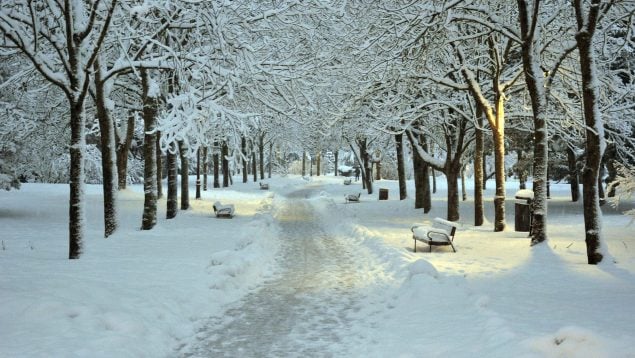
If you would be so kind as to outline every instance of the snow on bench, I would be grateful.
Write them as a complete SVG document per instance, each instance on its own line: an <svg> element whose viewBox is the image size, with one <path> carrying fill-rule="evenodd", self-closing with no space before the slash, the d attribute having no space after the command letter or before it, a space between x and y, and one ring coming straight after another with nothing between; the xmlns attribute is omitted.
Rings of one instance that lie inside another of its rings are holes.
<svg viewBox="0 0 635 358"><path fill-rule="evenodd" d="M414 252L416 252L416 244L418 240L429 245L429 251L431 252L433 246L437 246L450 245L455 253L456 251L453 242L458 223L449 221L439 218L433 218L433 226L417 225L410 227L413 234L414 246Z"/></svg>
<svg viewBox="0 0 635 358"><path fill-rule="evenodd" d="M352 182L353 181L349 178L348 178L344 180L343 184L346 185L350 185Z"/></svg>
<svg viewBox="0 0 635 358"><path fill-rule="evenodd" d="M347 194L345 197L345 202L347 203L351 202L355 202L359 203L360 201L361 192L357 194Z"/></svg>
<svg viewBox="0 0 635 358"><path fill-rule="evenodd" d="M216 217L219 218L223 217L226 218L232 218L234 214L235 209L233 204L228 204L224 205L217 201L213 205L213 209Z"/></svg>
<svg viewBox="0 0 635 358"><path fill-rule="evenodd" d="M260 182L260 189L263 190L267 190L269 189L269 185L268 183L264 183Z"/></svg>

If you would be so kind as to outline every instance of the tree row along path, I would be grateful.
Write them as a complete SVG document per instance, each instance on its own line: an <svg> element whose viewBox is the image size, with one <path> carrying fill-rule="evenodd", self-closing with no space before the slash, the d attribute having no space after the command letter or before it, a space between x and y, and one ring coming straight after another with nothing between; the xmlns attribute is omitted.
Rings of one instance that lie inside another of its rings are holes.
<svg viewBox="0 0 635 358"><path fill-rule="evenodd" d="M363 281L356 267L355 260L360 260L351 246L328 234L307 197L315 193L317 189L301 189L289 194L275 215L281 227L281 249L280 258L281 273L275 278L265 283L262 288L251 293L226 312L224 317L212 319L199 337L196 347L189 347L186 357L271 357L345 355L355 337L344 337L352 323L347 314L360 308L356 306L362 299L359 288Z"/></svg>

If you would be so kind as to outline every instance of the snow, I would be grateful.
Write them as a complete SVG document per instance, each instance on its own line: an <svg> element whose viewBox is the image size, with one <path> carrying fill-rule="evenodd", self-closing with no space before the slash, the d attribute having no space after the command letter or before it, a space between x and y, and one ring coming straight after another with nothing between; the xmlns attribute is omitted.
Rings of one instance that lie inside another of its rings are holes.
<svg viewBox="0 0 635 358"><path fill-rule="evenodd" d="M87 234L82 258L68 261L68 185L25 183L20 190L0 193L0 273L0 357L146 357L207 356L204 351L252 353L240 347L251 344L261 356L420 357L424 356L553 357L635 357L635 282L634 225L620 212L635 206L633 199L620 202L620 210L603 205L605 243L616 262L598 266L587 265L581 203L570 203L568 184L552 184L549 205L549 241L530 248L527 234L510 230L493 233L493 182L488 183L485 226L472 227L473 201L461 202L461 220L455 239L456 254L448 247L434 247L430 254L422 243L415 254L410 228L414 224L430 225L434 217L444 217L446 195L441 177L430 214L414 209L413 199L397 200L397 181L375 181L375 188L387 188L392 196L385 202L363 192L360 204L344 204L343 195L361 190L361 183L343 186L340 177L314 177L308 182L297 176L270 178L270 191L260 191L257 183L236 183L233 187L203 191L201 200L190 200L192 210L180 211L175 219L165 220L165 199L159 200L158 222L154 230L139 231L143 206L143 187L134 185L119 194L120 229L111 237L103 239L101 186L86 185ZM235 205L237 215L232 219L214 219L211 204L216 201ZM508 198L518 190L518 182L507 181ZM260 323L247 320L258 312L269 320ZM222 331L235 333L252 328L256 331L233 338ZM506 200L507 212L514 213L514 199ZM298 230L303 234L303 246L295 246ZM293 265L294 278L285 273L285 265ZM414 196L413 183L408 181L409 196ZM292 294L288 283L302 288ZM312 217L302 219L308 209ZM267 302L267 295L279 295Z"/></svg>

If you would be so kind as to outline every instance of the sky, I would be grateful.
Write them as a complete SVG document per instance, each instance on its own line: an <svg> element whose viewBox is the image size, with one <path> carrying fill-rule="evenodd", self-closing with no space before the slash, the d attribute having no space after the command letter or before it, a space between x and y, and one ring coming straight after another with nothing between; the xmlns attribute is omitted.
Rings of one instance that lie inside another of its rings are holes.
<svg viewBox="0 0 635 358"><path fill-rule="evenodd" d="M446 209L444 178L439 176L431 213L413 209L414 185L408 181L408 199L399 201L397 182L383 179L374 183L375 193L368 196L358 181L344 186L342 177L300 177L291 175L269 179L270 190L260 190L258 183L241 183L237 176L233 187L203 191L201 200L190 199L192 210L180 211L175 219L165 220L165 199L160 199L158 225L151 231L140 231L143 202L143 186L135 185L119 193L120 227L113 236L103 239L101 186L87 186L87 233L82 258L68 261L68 185L56 184L28 184L0 195L0 357L272 357L321 356L344 357L510 357L635 357L635 242L635 226L621 212L635 206L633 200L624 202L617 209L604 205L604 234L610 257L600 266L587 265L581 203L570 203L567 184L551 184L547 243L530 248L527 233L514 231L514 199L519 183L508 181L507 231L493 233L493 181L488 182L485 225L474 228L472 191L461 205L461 216L455 239L456 254L448 247L434 247L431 253L422 242L414 253L411 225L430 225L434 217L444 217ZM212 203L234 204L237 215L232 219L216 219L212 213ZM361 193L360 203L345 203L344 195ZM378 201L378 188L389 189L389 200Z"/></svg>

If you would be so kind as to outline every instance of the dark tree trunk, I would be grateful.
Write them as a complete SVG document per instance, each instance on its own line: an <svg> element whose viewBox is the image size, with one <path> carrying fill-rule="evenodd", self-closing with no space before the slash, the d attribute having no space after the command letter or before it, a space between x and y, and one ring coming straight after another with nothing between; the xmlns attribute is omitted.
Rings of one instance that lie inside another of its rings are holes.
<svg viewBox="0 0 635 358"><path fill-rule="evenodd" d="M201 185L200 172L201 164L200 166L201 157L201 153L200 146L197 150L197 154L196 173L196 186L195 199L200 199L201 197Z"/></svg>
<svg viewBox="0 0 635 358"><path fill-rule="evenodd" d="M229 171L229 163L227 158L229 154L229 150L228 146L226 142L223 142L222 147L221 158L222 162L223 180L223 187L228 187L229 185L230 174Z"/></svg>
<svg viewBox="0 0 635 358"><path fill-rule="evenodd" d="M260 180L264 180L265 176L264 169L264 134L259 136L259 141L258 145L259 153L259 162Z"/></svg>
<svg viewBox="0 0 635 358"><path fill-rule="evenodd" d="M533 186L534 198L532 206L531 243L533 245L547 240L547 187L548 175L547 171L548 163L548 139L546 115L547 101L545 86L543 80L543 75L540 65L539 43L533 28L541 26L538 19L539 3L535 2L532 13L526 0L518 0L519 19L522 41L522 54L525 79L528 91L531 97L534 129L533 134L534 138L533 169ZM524 177L519 172L519 178L524 187Z"/></svg>
<svg viewBox="0 0 635 358"><path fill-rule="evenodd" d="M208 164L209 163L208 158L208 148L206 145L203 150L203 191L207 191L208 183L208 173L209 169Z"/></svg>
<svg viewBox="0 0 635 358"><path fill-rule="evenodd" d="M157 203L157 197L156 178L157 174L156 159L156 143L157 99L149 96L150 86L147 71L141 70L142 85L143 91L143 104L144 136L144 205L141 230L150 230L156 225Z"/></svg>
<svg viewBox="0 0 635 358"><path fill-rule="evenodd" d="M335 150L334 155L334 176L338 176L339 172L338 171L338 155L339 150Z"/></svg>
<svg viewBox="0 0 635 358"><path fill-rule="evenodd" d="M117 170L115 164L116 159L115 142L115 132L114 123L107 108L103 82L101 68L99 58L94 63L95 75L95 102L96 110L100 131L100 137L103 186L104 234L106 238L115 232L117 225L116 209L117 207L116 197L117 191Z"/></svg>
<svg viewBox="0 0 635 358"><path fill-rule="evenodd" d="M246 150L246 139L243 135L243 137L241 137L241 148L242 168L242 181L243 183L247 183L248 179L248 164L246 159L247 155Z"/></svg>
<svg viewBox="0 0 635 358"><path fill-rule="evenodd" d="M568 146L566 150L567 156L568 165L569 173L569 181L571 189L571 194L572 202L578 202L580 194L576 156L573 148Z"/></svg>
<svg viewBox="0 0 635 358"><path fill-rule="evenodd" d="M600 166L598 178L598 189L599 201L601 206L605 204L605 196L603 182L604 170L605 172L604 167L601 162Z"/></svg>
<svg viewBox="0 0 635 358"><path fill-rule="evenodd" d="M459 221L459 193L458 178L460 170L456 170L456 168L450 168L446 169L446 173L445 173L447 181L448 193L447 218L448 221Z"/></svg>
<svg viewBox="0 0 635 358"><path fill-rule="evenodd" d="M118 180L119 190L126 189L127 181L127 172L128 156L134 134L135 124L135 118L132 112L131 112L128 117L126 129L125 138L119 138L117 146L117 160Z"/></svg>
<svg viewBox="0 0 635 358"><path fill-rule="evenodd" d="M213 158L213 187L216 188L220 188L220 166L219 153L216 151L219 149L215 149L215 151L212 158ZM215 148L218 148L218 144L215 144Z"/></svg>
<svg viewBox="0 0 635 358"><path fill-rule="evenodd" d="M381 180L381 161L378 160L375 164L375 180ZM402 155L402 159L403 161L403 157ZM400 195L401 197L401 192Z"/></svg>
<svg viewBox="0 0 635 358"><path fill-rule="evenodd" d="M364 170L363 180L366 188L369 195L373 193L372 180L372 162L371 162L367 147L367 140L365 139L360 142L360 152L362 155L362 159L363 163L362 163Z"/></svg>
<svg viewBox="0 0 635 358"><path fill-rule="evenodd" d="M167 219L171 219L177 216L178 210L178 176L177 153L177 149L176 144L173 142L171 142L167 154L166 162L168 175L167 182L168 187L167 206L167 210L166 215Z"/></svg>
<svg viewBox="0 0 635 358"><path fill-rule="evenodd" d="M178 141L179 152L181 164L181 207L180 205L181 210L188 210L190 206L189 203L189 170L188 149L184 141Z"/></svg>
<svg viewBox="0 0 635 358"><path fill-rule="evenodd" d="M159 199L163 197L162 174L163 174L162 155L160 144L161 132L157 130L156 141L155 139L156 147L157 172L157 198Z"/></svg>
<svg viewBox="0 0 635 358"><path fill-rule="evenodd" d="M71 132L70 159L70 174L69 221L69 259L78 259L81 255L83 246L84 216L83 206L84 184L83 180L84 166L85 137L84 133L85 123L84 104L73 104L69 99L71 110L70 116Z"/></svg>
<svg viewBox="0 0 635 358"><path fill-rule="evenodd" d="M406 178L405 173L405 168L403 154L403 135L404 134L400 133L395 135L395 142L397 161L397 166L399 189L399 195L401 201L407 198Z"/></svg>
<svg viewBox="0 0 635 358"><path fill-rule="evenodd" d="M253 152L252 153L252 168L253 182L257 182L258 180L257 166L256 155L255 151Z"/></svg>
<svg viewBox="0 0 635 358"><path fill-rule="evenodd" d="M305 177L306 175L306 151L303 151L302 158L302 172L301 170L302 177Z"/></svg>
<svg viewBox="0 0 635 358"><path fill-rule="evenodd" d="M601 0L591 0L586 14L584 8L586 3L580 0L573 0L579 30L575 36L578 47L580 66L582 78L583 110L586 127L586 140L585 144L586 160L582 173L583 187L583 200L585 227L585 238L587 249L588 264L599 264L603 258L601 251L602 230L601 226L602 214L599 204L600 200L598 182L604 144L603 129L600 107L599 88L593 50L593 36L599 17Z"/></svg>
<svg viewBox="0 0 635 358"><path fill-rule="evenodd" d="M268 178L270 179L272 175L273 157L273 142L271 141L269 145L269 154L268 173Z"/></svg>
<svg viewBox="0 0 635 358"><path fill-rule="evenodd" d="M523 159L524 159L522 150L516 150L517 156L516 170L516 174L519 180L519 189L526 189L526 176L524 175L523 164Z"/></svg>
<svg viewBox="0 0 635 358"><path fill-rule="evenodd" d="M317 160L316 166L317 176L320 176L321 174L321 152L319 152L318 151L316 160Z"/></svg>
<svg viewBox="0 0 635 358"><path fill-rule="evenodd" d="M415 187L415 208L424 208L424 213L428 213L431 209L431 196L429 174L429 166L419 155L416 150L413 149L413 163ZM426 152L428 150L426 140L419 139L421 145ZM415 145L412 142L412 138L409 138L414 149Z"/></svg>
<svg viewBox="0 0 635 358"><path fill-rule="evenodd" d="M474 167L474 204L475 208L474 225L477 226L482 226L484 222L484 204L483 200L484 180L484 148L483 121L482 107L478 106L476 115L475 142Z"/></svg>
<svg viewBox="0 0 635 358"><path fill-rule="evenodd" d="M487 190L487 181L489 177L487 170L487 154L484 149L483 154L482 168L483 174L482 189L485 190Z"/></svg>

